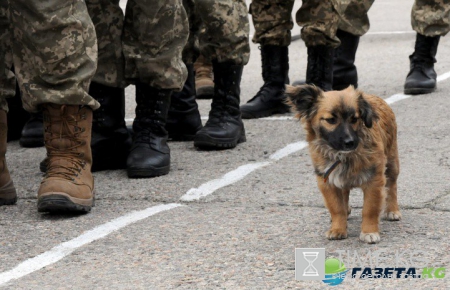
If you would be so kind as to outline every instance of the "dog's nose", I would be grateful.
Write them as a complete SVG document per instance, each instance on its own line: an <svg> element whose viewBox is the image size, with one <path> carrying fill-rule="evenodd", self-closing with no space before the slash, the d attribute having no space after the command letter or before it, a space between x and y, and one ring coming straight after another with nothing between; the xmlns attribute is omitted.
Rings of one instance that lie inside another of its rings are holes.
<svg viewBox="0 0 450 290"><path fill-rule="evenodd" d="M351 150L356 148L357 143L356 143L355 139L351 138L346 138L344 141L344 145L347 150Z"/></svg>

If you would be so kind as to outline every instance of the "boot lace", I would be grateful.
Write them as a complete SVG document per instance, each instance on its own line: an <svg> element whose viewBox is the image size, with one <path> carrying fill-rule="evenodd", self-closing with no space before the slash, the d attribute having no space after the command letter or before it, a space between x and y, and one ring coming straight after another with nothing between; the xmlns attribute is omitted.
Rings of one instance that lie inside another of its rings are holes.
<svg viewBox="0 0 450 290"><path fill-rule="evenodd" d="M50 133L50 137L45 139L45 143L47 150L47 170L45 175L47 178L52 177L57 177L66 179L72 181L78 176L81 171L86 165L86 161L82 159L84 157L84 153L76 151L78 147L85 145L85 141L79 139L81 133L85 132L85 128L79 127L77 119L86 120L86 115L82 113L78 113L73 115L69 115L65 114L65 106L62 106L60 116L47 117L48 121L48 125L45 129L45 133ZM52 141L60 139L59 140L65 139L69 141L70 146L54 146ZM61 124L59 133L55 133L48 130L55 124ZM53 162L62 159L69 161L72 166L61 165L59 162Z"/></svg>

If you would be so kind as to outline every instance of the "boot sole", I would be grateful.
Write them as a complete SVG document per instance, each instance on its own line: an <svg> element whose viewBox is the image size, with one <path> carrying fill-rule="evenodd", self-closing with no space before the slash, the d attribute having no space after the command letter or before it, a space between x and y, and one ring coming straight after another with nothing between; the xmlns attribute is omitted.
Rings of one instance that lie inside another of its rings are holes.
<svg viewBox="0 0 450 290"><path fill-rule="evenodd" d="M244 119L253 119L267 117L271 116L275 114L283 114L288 113L290 112L289 108L285 109L272 108L272 109L262 111L254 112L243 111L241 108L241 118Z"/></svg>
<svg viewBox="0 0 450 290"><path fill-rule="evenodd" d="M128 168L127 170L127 174L129 178L143 178L156 177L169 174L170 169L170 165L158 168Z"/></svg>
<svg viewBox="0 0 450 290"><path fill-rule="evenodd" d="M38 212L62 212L85 213L90 212L92 207L95 205L95 198L87 199L80 199L72 197L65 193L61 192L51 192L41 195L38 199Z"/></svg>
<svg viewBox="0 0 450 290"><path fill-rule="evenodd" d="M195 146L202 149L230 149L235 147L240 143L246 142L246 139L245 132L242 132L239 138L216 139L209 136L210 135L197 134L194 141L194 146Z"/></svg>
<svg viewBox="0 0 450 290"><path fill-rule="evenodd" d="M404 89L404 94L411 95L426 94L434 92L436 89L436 87L432 88L414 88Z"/></svg>
<svg viewBox="0 0 450 290"><path fill-rule="evenodd" d="M17 201L17 195L16 190L13 184L12 180L9 181L9 182L5 184L1 189L0 187L0 205L12 205L16 203Z"/></svg>
<svg viewBox="0 0 450 290"><path fill-rule="evenodd" d="M43 147L44 145L44 141L43 136L39 137L23 137L23 136L19 139L19 143L21 147L28 148L32 148Z"/></svg>

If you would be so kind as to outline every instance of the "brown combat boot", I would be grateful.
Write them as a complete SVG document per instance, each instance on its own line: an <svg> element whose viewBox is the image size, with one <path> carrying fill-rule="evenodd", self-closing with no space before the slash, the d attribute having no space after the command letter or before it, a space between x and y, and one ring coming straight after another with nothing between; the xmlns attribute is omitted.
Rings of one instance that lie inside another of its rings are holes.
<svg viewBox="0 0 450 290"><path fill-rule="evenodd" d="M17 200L17 196L15 188L10 176L6 163L5 157L7 146L7 115L4 110L0 110L0 205L10 205L15 204Z"/></svg>
<svg viewBox="0 0 450 290"><path fill-rule="evenodd" d="M47 150L47 157L46 162L47 170L38 192L38 212L59 212L63 211L74 212L89 212L94 204L94 180L91 172L92 160L91 147L90 149L93 113L91 108L86 106L72 105L66 105L46 104L43 106L44 128L44 136L45 146Z"/></svg>
<svg viewBox="0 0 450 290"><path fill-rule="evenodd" d="M207 61L201 54L194 64L195 75L196 97L199 99L211 99L214 95L214 87L213 74L212 63Z"/></svg>

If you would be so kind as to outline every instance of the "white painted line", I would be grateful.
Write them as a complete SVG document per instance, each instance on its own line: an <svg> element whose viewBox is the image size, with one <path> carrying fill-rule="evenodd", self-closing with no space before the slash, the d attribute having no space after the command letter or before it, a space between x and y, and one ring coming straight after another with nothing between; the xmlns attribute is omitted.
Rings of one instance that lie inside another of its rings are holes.
<svg viewBox="0 0 450 290"><path fill-rule="evenodd" d="M384 100L389 104L389 105L401 100L403 100L411 97L413 95L407 95L400 93L401 94L396 94Z"/></svg>
<svg viewBox="0 0 450 290"><path fill-rule="evenodd" d="M449 78L450 78L450 71L448 72L447 72L443 74L438 76L437 78L437 82L443 81Z"/></svg>
<svg viewBox="0 0 450 290"><path fill-rule="evenodd" d="M279 160L296 152L299 151L308 146L308 143L305 141L300 141L298 142L289 144L285 147L277 151L268 158L275 160Z"/></svg>
<svg viewBox="0 0 450 290"><path fill-rule="evenodd" d="M12 280L17 279L39 270L60 260L69 255L79 248L94 241L102 238L124 227L149 217L158 213L182 206L181 204L172 203L155 206L139 211L132 212L96 227L69 241L63 243L37 256L23 262L14 268L8 271L0 273L0 286Z"/></svg>
<svg viewBox="0 0 450 290"><path fill-rule="evenodd" d="M219 179L215 179L207 182L203 184L199 187L190 189L187 193L180 198L180 200L185 201L189 201L198 200L203 197L207 196L219 189L234 183L242 179L249 174L254 171L262 167L266 166L270 164L270 162L260 162L256 163L252 163L240 166L234 170L227 173Z"/></svg>

